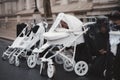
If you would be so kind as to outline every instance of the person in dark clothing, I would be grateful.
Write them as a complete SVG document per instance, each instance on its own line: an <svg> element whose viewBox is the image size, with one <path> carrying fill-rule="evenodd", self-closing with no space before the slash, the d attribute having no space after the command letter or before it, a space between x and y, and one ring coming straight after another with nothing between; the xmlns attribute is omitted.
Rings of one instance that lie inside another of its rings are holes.
<svg viewBox="0 0 120 80"><path fill-rule="evenodd" d="M29 26L26 23L19 23L19 24L17 24L17 36L23 37L25 35L29 36L31 32L32 27L31 26ZM26 27L25 32L21 34L21 32L23 31L24 28ZM21 35L20 34L21 34Z"/></svg>
<svg viewBox="0 0 120 80"><path fill-rule="evenodd" d="M96 35L96 39L98 47L97 50L98 48L98 52L101 56L101 54L106 54L108 50L109 46L109 34L107 32L106 28L103 26L102 26L99 33Z"/></svg>
<svg viewBox="0 0 120 80"><path fill-rule="evenodd" d="M95 36L95 42L97 51L96 56L96 58L95 58L91 69L94 71L92 72L96 74L94 75L103 76L103 73L105 73L105 80L112 80L112 71L113 59L113 55L110 51L109 36L109 28L108 30L107 25L103 22L101 26L99 26L99 31Z"/></svg>
<svg viewBox="0 0 120 80"><path fill-rule="evenodd" d="M17 26L17 35L15 36L19 36L19 35L22 31L27 25L24 23L18 23Z"/></svg>
<svg viewBox="0 0 120 80"><path fill-rule="evenodd" d="M33 33L36 33L38 30L40 26L36 25L32 28Z"/></svg>

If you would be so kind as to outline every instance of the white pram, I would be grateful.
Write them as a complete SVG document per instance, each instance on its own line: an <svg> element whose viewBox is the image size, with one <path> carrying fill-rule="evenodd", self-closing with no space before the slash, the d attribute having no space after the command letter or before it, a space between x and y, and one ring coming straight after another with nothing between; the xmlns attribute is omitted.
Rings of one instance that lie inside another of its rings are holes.
<svg viewBox="0 0 120 80"><path fill-rule="evenodd" d="M88 71L88 66L86 62L82 61L75 62L76 46L81 43L85 43L84 42L83 34L89 29L85 29L83 24L80 20L75 17L71 15L63 14L65 13L60 13L53 24L49 31L43 34L44 37L47 41L43 46L38 49L36 47L33 51L32 55L29 56L27 62L27 63L30 68L34 68L36 64L40 65L40 75L42 72L42 70L44 66L44 62L47 62L48 65L47 70L48 77L51 78L54 76L55 68L54 64L53 66L53 62L52 58L56 57L62 60L63 62L64 68L68 71L72 71L74 69L76 74L80 76L84 76ZM59 23L62 21L66 23L68 28L67 29L63 28L62 24ZM43 56L41 56L42 54L46 49L48 49ZM52 54L50 57L49 54L52 53ZM69 50L65 48L70 48ZM57 49L54 48L58 47L57 48Z"/></svg>
<svg viewBox="0 0 120 80"><path fill-rule="evenodd" d="M111 51L114 55L115 56L116 56L117 50L117 46L120 42L120 31L111 31L109 32L110 36L110 39Z"/></svg>
<svg viewBox="0 0 120 80"><path fill-rule="evenodd" d="M4 52L2 56L4 59L7 58L9 59L9 63L12 64L16 63L14 64L17 66L21 65L20 64L19 58L18 58L21 54L22 57L26 57L27 59L27 53L30 51L32 51L36 45L36 43L39 47L43 45L44 41L44 36L43 38L42 34L45 33L45 27L47 27L47 23L45 23L41 22L33 26L29 32L28 31L26 35L25 32L27 28L26 26L17 38L16 38L12 45L8 47L8 49ZM22 35L24 36L21 36Z"/></svg>

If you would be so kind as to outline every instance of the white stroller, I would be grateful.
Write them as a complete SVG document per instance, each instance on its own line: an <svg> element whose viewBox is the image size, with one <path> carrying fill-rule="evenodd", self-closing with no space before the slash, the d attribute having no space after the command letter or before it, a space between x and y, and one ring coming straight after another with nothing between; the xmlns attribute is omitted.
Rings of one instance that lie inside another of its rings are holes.
<svg viewBox="0 0 120 80"><path fill-rule="evenodd" d="M38 44L38 46L42 46L44 42L44 39L42 35L45 31L45 27L47 27L47 23L39 22L41 23L39 23L36 25L34 25L30 32L27 32L26 36L25 33L26 28L24 28L22 32L20 34L15 40L11 46L9 46L7 50L3 53L2 57L5 58L7 57L9 59L9 63L12 64L16 63L14 64L17 66L21 65L20 64L19 58L18 57L20 56L28 58L27 57L27 53L30 51L32 51L32 47L33 47L38 43L36 42L40 42ZM22 33L23 35L21 38Z"/></svg>
<svg viewBox="0 0 120 80"><path fill-rule="evenodd" d="M12 54L13 52L14 54L15 48L17 46L14 46L19 44L17 43L20 43L26 36L27 35L31 32L30 31L26 32L27 30L28 25L26 24L24 25L27 25L23 27L25 27L22 31L17 37L14 41L11 46L8 46L7 50L3 53L2 58L4 60L9 59Z"/></svg>
<svg viewBox="0 0 120 80"><path fill-rule="evenodd" d="M56 19L54 23L48 32L44 33L43 35L47 41L43 46L38 49L36 48L33 50L32 55L29 56L27 61L28 65L30 68L34 68L36 64L40 65L40 75L42 72L43 67L44 69L44 62L47 62L47 73L49 78L52 78L54 76L55 70L55 65L54 67L52 58L56 57L62 60L61 62L63 61L64 68L68 71L72 71L74 69L76 74L80 76L84 76L88 71L88 66L86 62L84 61L80 61L76 62L75 59L76 46L79 44L84 43L84 41L83 34L87 32L85 31L88 31L88 27L86 30L83 24L80 20L75 17L71 15L63 14L65 13L60 13ZM66 28L65 30L65 25L67 24L67 30ZM43 55L42 53L47 49L47 50ZM62 21L64 25L61 24L59 23ZM64 29L63 27L62 29L63 25L64 26ZM57 49L54 48L58 47L57 48ZM52 53L52 55L49 54Z"/></svg>

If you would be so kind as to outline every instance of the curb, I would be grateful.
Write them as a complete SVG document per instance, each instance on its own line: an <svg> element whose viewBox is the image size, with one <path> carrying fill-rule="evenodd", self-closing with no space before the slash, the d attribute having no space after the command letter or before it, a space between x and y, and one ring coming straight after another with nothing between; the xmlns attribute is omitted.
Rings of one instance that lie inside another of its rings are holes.
<svg viewBox="0 0 120 80"><path fill-rule="evenodd" d="M2 39L10 41L14 41L15 40L3 37L0 37L0 39Z"/></svg>

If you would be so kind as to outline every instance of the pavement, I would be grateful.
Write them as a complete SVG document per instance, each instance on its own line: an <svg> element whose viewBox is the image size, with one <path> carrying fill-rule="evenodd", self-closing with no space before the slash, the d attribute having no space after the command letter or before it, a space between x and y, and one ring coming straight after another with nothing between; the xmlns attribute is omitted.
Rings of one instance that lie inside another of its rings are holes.
<svg viewBox="0 0 120 80"><path fill-rule="evenodd" d="M2 55L5 50L6 47L12 43L13 42L5 39L0 39L0 80L105 80L99 77L93 76L95 75L91 76L88 76L80 77L76 75L74 71L70 72L66 72L63 68L63 66L61 65L56 64L55 67L56 65L56 71L55 75L53 79L50 79L46 76L48 75L41 76L39 73L39 66L37 66L33 69L29 69L26 64L26 60L21 63L20 66L21 67L17 67L13 65L11 65L7 62L9 61L3 61L1 58Z"/></svg>
<svg viewBox="0 0 120 80"><path fill-rule="evenodd" d="M9 39L10 40L14 40L16 37L16 28L14 27L0 27L0 38Z"/></svg>

